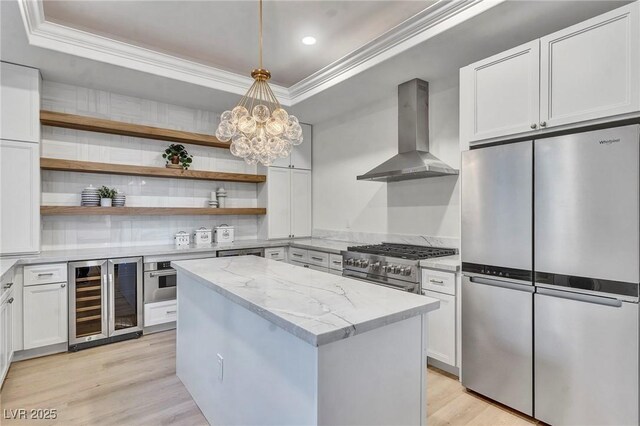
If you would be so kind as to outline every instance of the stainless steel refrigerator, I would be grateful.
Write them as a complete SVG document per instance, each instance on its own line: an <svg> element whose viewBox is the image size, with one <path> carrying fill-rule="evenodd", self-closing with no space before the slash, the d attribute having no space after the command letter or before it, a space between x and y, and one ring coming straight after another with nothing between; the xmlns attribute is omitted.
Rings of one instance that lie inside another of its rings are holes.
<svg viewBox="0 0 640 426"><path fill-rule="evenodd" d="M462 182L462 214L463 301L462 383L469 388L552 425L595 424L630 425L639 423L640 333L638 295L640 274L640 126L632 125L474 150L463 155ZM523 297L522 286L499 293L489 289L484 279L503 280L516 259L521 262L528 256L533 274L533 295ZM495 371L508 381L502 386L494 375ZM520 378L517 386L510 380L509 371ZM524 213L527 197L531 201L529 213ZM498 239L492 234L499 227ZM518 294L518 304L511 301Z"/></svg>

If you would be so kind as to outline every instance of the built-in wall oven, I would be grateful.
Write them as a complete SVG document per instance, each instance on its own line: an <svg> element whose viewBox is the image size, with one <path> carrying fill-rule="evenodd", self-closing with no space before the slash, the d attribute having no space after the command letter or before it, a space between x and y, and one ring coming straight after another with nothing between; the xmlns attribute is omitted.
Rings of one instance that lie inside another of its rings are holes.
<svg viewBox="0 0 640 426"><path fill-rule="evenodd" d="M176 299L176 285L177 283L176 270L172 268L170 260L154 262L144 262L144 303L151 303Z"/></svg>

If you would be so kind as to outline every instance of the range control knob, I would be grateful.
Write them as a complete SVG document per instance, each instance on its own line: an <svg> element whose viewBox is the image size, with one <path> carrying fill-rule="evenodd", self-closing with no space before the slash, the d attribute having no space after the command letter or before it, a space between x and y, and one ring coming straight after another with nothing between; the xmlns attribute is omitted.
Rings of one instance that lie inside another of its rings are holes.
<svg viewBox="0 0 640 426"><path fill-rule="evenodd" d="M391 270L391 266L387 264L385 264L382 266L382 270L387 273L389 273Z"/></svg>
<svg viewBox="0 0 640 426"><path fill-rule="evenodd" d="M356 259L355 261L354 259L354 266L359 267L360 267L361 260L360 259Z"/></svg>
<svg viewBox="0 0 640 426"><path fill-rule="evenodd" d="M360 266L363 268L367 268L369 265L369 264L368 260L364 259L361 262Z"/></svg>
<svg viewBox="0 0 640 426"><path fill-rule="evenodd" d="M381 266L381 263L378 261L373 263L370 266L371 269L375 270L379 270Z"/></svg>
<svg viewBox="0 0 640 426"><path fill-rule="evenodd" d="M404 268L402 272L402 275L405 276L410 276L412 271L411 272L411 268Z"/></svg>
<svg viewBox="0 0 640 426"><path fill-rule="evenodd" d="M350 258L348 258L345 263L348 265L353 266L354 264L354 259Z"/></svg>

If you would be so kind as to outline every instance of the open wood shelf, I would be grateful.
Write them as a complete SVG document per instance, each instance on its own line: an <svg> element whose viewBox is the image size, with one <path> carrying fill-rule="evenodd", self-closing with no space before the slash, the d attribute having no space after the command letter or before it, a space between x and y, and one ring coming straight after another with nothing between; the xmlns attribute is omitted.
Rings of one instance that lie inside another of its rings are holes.
<svg viewBox="0 0 640 426"><path fill-rule="evenodd" d="M261 175L219 172L175 169L167 168L92 162L47 158L46 158L40 158L40 169L48 170L103 174L130 175L140 176L178 178L200 180L257 183L266 181L266 175Z"/></svg>
<svg viewBox="0 0 640 426"><path fill-rule="evenodd" d="M82 297L76 298L76 302L90 301L93 300L100 300L101 298L101 296L88 296L86 297Z"/></svg>
<svg viewBox="0 0 640 426"><path fill-rule="evenodd" d="M100 305L93 305L95 306L82 307L76 308L76 312L86 312L95 310L99 310L103 307Z"/></svg>
<svg viewBox="0 0 640 426"><path fill-rule="evenodd" d="M41 206L41 214L46 216L65 215L152 215L159 215L163 216L172 215L262 215L266 214L266 208L202 208L180 207L98 207L76 206Z"/></svg>
<svg viewBox="0 0 640 426"><path fill-rule="evenodd" d="M230 142L223 142L211 135L148 126L103 119L92 117L42 110L40 111L40 121L42 125L111 134L166 141L229 149Z"/></svg>
<svg viewBox="0 0 640 426"><path fill-rule="evenodd" d="M101 289L101 286L99 285L95 285L97 286L89 286L81 287L77 287L76 290L78 293L85 292L87 292Z"/></svg>

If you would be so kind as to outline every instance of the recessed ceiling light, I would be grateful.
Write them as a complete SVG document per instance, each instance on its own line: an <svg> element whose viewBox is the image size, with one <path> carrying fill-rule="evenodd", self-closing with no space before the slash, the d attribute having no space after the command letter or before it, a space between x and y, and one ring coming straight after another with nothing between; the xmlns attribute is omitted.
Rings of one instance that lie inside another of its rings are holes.
<svg viewBox="0 0 640 426"><path fill-rule="evenodd" d="M303 44L308 45L314 45L316 42L316 38L315 38L311 36L306 36L302 38L302 40Z"/></svg>

